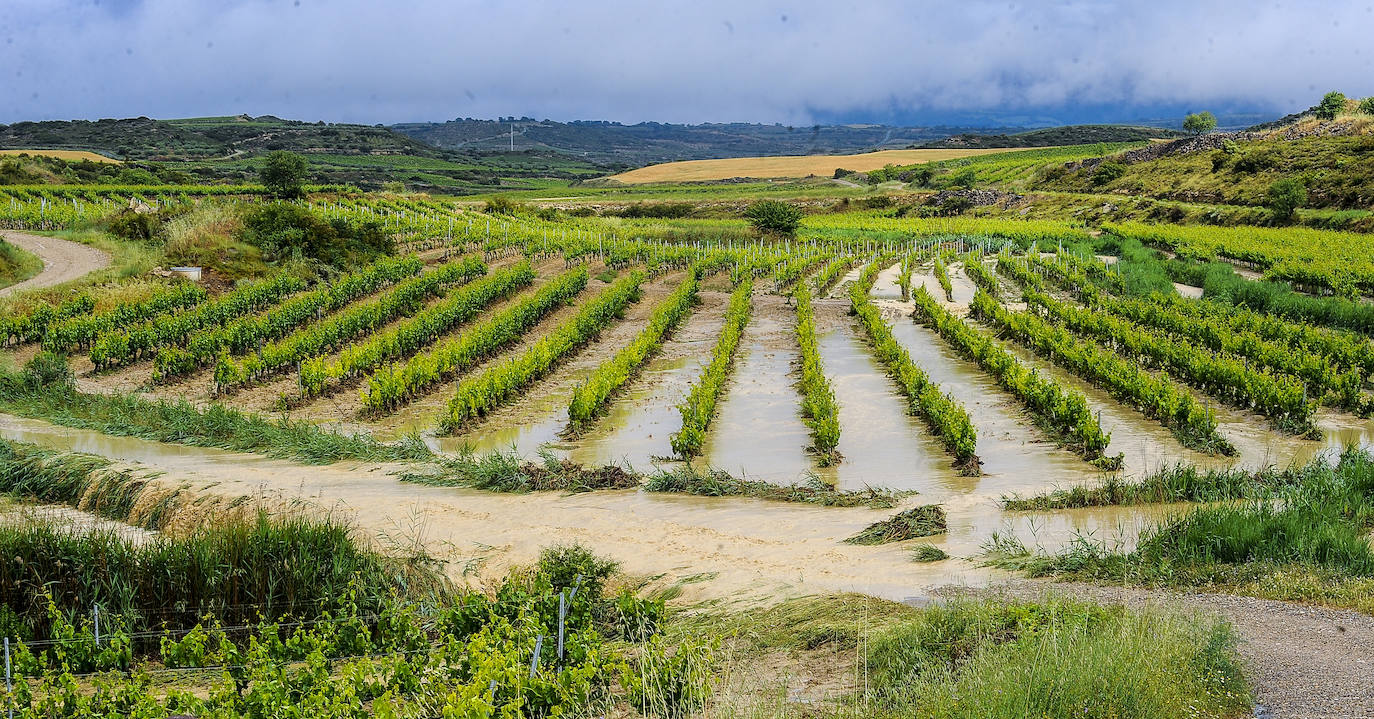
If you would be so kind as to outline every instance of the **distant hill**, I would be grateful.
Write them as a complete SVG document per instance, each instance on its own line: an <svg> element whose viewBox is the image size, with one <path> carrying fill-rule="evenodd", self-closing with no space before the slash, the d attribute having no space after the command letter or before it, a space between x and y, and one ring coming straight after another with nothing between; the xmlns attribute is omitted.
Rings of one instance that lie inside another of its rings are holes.
<svg viewBox="0 0 1374 719"><path fill-rule="evenodd" d="M102 151L122 160L195 160L277 150L339 154L405 154L436 157L436 149L382 127L345 124L331 124L284 120L269 116L259 117L233 116L176 120L157 120L146 118L28 122L0 126L0 147L87 150Z"/></svg>
<svg viewBox="0 0 1374 719"><path fill-rule="evenodd" d="M481 120L468 118L439 123L410 123L393 125L391 129L445 150L509 150L513 124L515 149L537 149L557 151L599 163L638 166L671 161L780 155L845 154L888 148L901 148L971 129L964 127L898 127L879 125L855 125L793 126L741 123L687 125L650 122L629 125L600 121L557 122L527 118L516 120Z"/></svg>
<svg viewBox="0 0 1374 719"><path fill-rule="evenodd" d="M143 117L117 120L20 122L0 127L0 149L95 151L132 164L130 170L146 169L165 181L232 182L255 180L263 154L280 149L304 154L310 163L312 180L324 184L352 184L371 190L397 180L412 189L459 194L525 187L527 182L541 177L574 180L602 176L624 168L620 166L603 166L547 150L507 152L446 151L413 138L379 126L316 123L241 115L237 116L158 120ZM29 161L22 167L14 164L0 182L75 182L118 181L117 170L101 171Z"/></svg>
<svg viewBox="0 0 1374 719"><path fill-rule="evenodd" d="M1136 142L1154 139L1173 139L1186 136L1182 131L1155 127L1116 125L1075 125L1040 129L1012 134L963 133L919 145L920 148L939 149L954 149L1025 148L1080 145L1098 143Z"/></svg>

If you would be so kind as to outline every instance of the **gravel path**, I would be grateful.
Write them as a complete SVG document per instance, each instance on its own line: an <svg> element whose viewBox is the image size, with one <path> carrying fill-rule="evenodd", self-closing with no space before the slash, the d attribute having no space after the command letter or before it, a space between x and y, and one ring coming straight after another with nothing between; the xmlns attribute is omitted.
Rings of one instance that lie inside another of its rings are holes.
<svg viewBox="0 0 1374 719"><path fill-rule="evenodd" d="M71 241L6 230L3 234L3 239L36 255L42 260L44 267L38 274L29 279L4 288L0 288L0 297L32 289L52 286L79 278L90 272L104 268L111 264L111 258L109 254L101 250Z"/></svg>
<svg viewBox="0 0 1374 719"><path fill-rule="evenodd" d="M1233 624L1240 639L1239 651L1248 666L1248 673L1257 694L1256 717L1270 719L1366 719L1374 716L1374 617L1352 611L1306 606L1283 602L1220 594L1180 593L1146 589L1028 580L1014 580L985 590L953 589L942 592L1032 598L1051 593L1133 606L1157 605L1180 606L1223 616Z"/></svg>

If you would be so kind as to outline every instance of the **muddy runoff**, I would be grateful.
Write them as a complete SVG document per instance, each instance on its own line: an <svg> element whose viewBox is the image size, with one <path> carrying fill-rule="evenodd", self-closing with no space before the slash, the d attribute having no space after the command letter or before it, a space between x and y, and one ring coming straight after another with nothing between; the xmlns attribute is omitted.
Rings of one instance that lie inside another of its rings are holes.
<svg viewBox="0 0 1374 719"><path fill-rule="evenodd" d="M626 571L652 577L661 585L682 583L686 599L761 601L811 592L855 591L896 599L923 598L935 587L951 585L983 586L1003 575L977 565L976 556L992 531L1008 532L1050 548L1062 546L1080 532L1104 537L1162 514L1157 508L1132 508L1006 516L993 501L965 501L950 506L949 534L928 540L956 558L929 565L908 561L910 543L863 548L841 542L889 512L859 508L832 508L745 499L659 495L632 490L570 495L549 492L515 495L402 483L392 473L400 467L351 463L315 467L220 450L179 446L56 426L40 421L0 415L0 435L52 448L92 452L147 469L198 494L249 498L263 506L305 508L347 519L383 547L420 548L445 561L454 579L478 584L501 577L512 566L532 561L544 546L575 541L623 563Z"/></svg>

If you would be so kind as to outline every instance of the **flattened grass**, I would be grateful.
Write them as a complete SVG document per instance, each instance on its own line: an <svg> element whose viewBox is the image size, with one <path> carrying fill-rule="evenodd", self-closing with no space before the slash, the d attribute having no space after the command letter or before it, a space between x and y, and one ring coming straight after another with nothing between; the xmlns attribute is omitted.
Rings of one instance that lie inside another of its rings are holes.
<svg viewBox="0 0 1374 719"><path fill-rule="evenodd" d="M924 505L905 510L887 519L872 524L857 534L845 540L846 543L862 545L877 545L942 534L946 531L946 515L944 509L938 505Z"/></svg>
<svg viewBox="0 0 1374 719"><path fill-rule="evenodd" d="M814 478L805 483L784 485L735 477L721 470L699 469L688 464L674 469L661 471L648 477L644 490L651 492L667 492L706 496L748 496L767 500L816 504L825 506L891 508L902 498L913 493L881 488L870 487L860 490L839 490Z"/></svg>

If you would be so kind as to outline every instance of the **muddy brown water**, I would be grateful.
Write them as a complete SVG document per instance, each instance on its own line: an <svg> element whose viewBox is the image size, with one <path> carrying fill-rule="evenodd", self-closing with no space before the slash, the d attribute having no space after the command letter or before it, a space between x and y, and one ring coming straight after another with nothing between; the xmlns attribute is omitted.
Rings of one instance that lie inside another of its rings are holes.
<svg viewBox="0 0 1374 719"><path fill-rule="evenodd" d="M856 591L896 599L926 596L929 589L950 584L980 586L1003 575L962 558L922 565L907 560L908 545L857 547L840 542L889 512L860 508L828 508L749 499L693 497L624 491L571 495L544 493L513 495L402 483L390 474L396 467L351 463L313 467L221 450L178 446L57 426L0 414L0 435L59 449L90 451L159 472L199 492L262 498L274 506L301 503L345 517L386 546L420 546L448 561L453 577L481 582L499 577L513 565L531 561L543 546L574 540L618 560L632 573L659 576L664 584L685 580L688 599L770 600L807 592ZM1163 513L1159 508L1120 508L1047 514L1003 515L991 501L951 509L949 534L927 540L958 557L974 556L992 531L1008 532L1053 550L1082 532L1104 537Z"/></svg>

